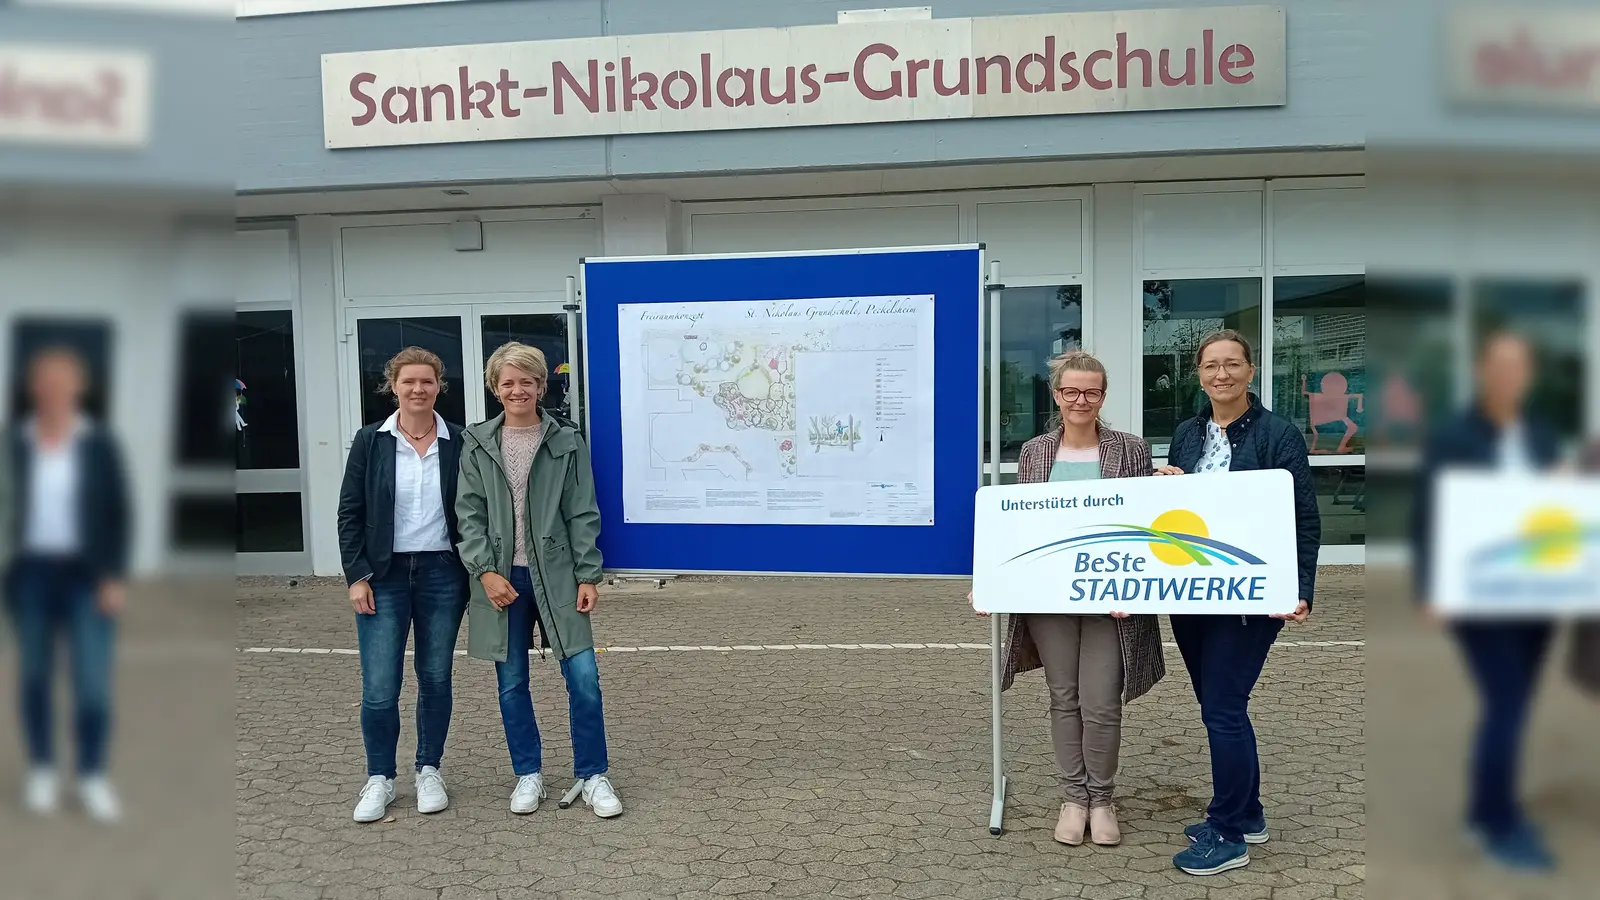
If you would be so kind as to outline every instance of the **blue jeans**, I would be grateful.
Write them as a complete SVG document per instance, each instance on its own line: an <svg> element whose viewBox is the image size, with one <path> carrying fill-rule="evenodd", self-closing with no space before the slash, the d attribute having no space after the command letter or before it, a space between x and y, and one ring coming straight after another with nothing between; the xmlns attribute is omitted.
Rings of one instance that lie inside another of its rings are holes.
<svg viewBox="0 0 1600 900"><path fill-rule="evenodd" d="M418 682L416 768L440 766L452 711L452 671L454 651L466 603L466 577L454 552L396 553L385 575L372 580L375 613L355 615L362 674L361 726L369 776L396 777L396 757L400 726L399 704L408 634L415 625L414 669Z"/></svg>
<svg viewBox="0 0 1600 900"><path fill-rule="evenodd" d="M76 762L79 775L90 776L104 773L111 720L110 702L115 621L99 610L96 579L84 563L69 560L23 557L16 562L11 574L9 603L14 619L21 668L20 689L21 717L30 763L42 767L54 764L53 685L56 646L64 633L69 650L75 709Z"/></svg>
<svg viewBox="0 0 1600 900"><path fill-rule="evenodd" d="M1224 839L1242 844L1245 825L1259 822L1265 814L1260 799L1260 766L1256 738L1248 711L1249 698L1284 622L1263 616L1213 615L1175 615L1170 617L1173 634L1192 682L1207 733L1213 781L1213 798L1207 809L1207 821Z"/></svg>
<svg viewBox="0 0 1600 900"><path fill-rule="evenodd" d="M511 583L518 593L516 601L507 609L508 627L507 660L496 664L500 709L514 771L519 777L542 772L542 743L535 717L529 686L529 653L533 646L533 626L540 621L530 569L517 567L512 570ZM567 687L575 776L581 779L605 773L609 768L602 701L595 652L589 649L561 661L561 670Z"/></svg>
<svg viewBox="0 0 1600 900"><path fill-rule="evenodd" d="M1458 624L1454 630L1477 688L1481 711L1472 760L1468 820L1493 837L1502 837L1524 823L1522 808L1516 798L1516 782L1523 736L1554 627L1550 623L1486 622Z"/></svg>

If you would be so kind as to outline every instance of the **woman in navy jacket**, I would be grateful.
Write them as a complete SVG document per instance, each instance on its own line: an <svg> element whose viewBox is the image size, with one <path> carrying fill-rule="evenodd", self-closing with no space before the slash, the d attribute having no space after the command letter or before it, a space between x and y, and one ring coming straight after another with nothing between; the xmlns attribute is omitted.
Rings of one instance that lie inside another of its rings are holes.
<svg viewBox="0 0 1600 900"><path fill-rule="evenodd" d="M1285 616L1171 615L1172 630L1197 695L1210 749L1214 793L1205 820L1184 830L1192 845L1174 858L1175 866L1192 875L1210 875L1249 864L1247 844L1265 842L1268 836L1260 794L1260 768L1254 731L1249 718L1248 700L1284 620L1303 622L1311 612L1321 534L1320 519L1305 439L1294 424L1266 409L1249 387L1256 373L1250 342L1233 330L1223 330L1203 339L1196 356L1201 385L1210 400L1198 414L1177 426L1166 465L1156 473L1165 475L1284 469L1293 476L1300 601L1294 614Z"/></svg>
<svg viewBox="0 0 1600 900"><path fill-rule="evenodd" d="M1554 860L1541 834L1527 818L1516 796L1520 749L1555 626L1549 617L1511 620L1462 620L1452 627L1478 691L1481 711L1472 755L1468 828L1490 857L1513 869L1540 871L1554 867ZM1508 475L1548 472L1560 464L1560 441L1554 430L1530 415L1525 402L1534 381L1534 350L1525 339L1508 331L1488 335L1478 353L1476 394L1471 405L1430 434L1424 450L1413 515L1413 561L1418 599L1426 601L1432 589L1433 514L1439 476L1452 469L1495 471Z"/></svg>
<svg viewBox="0 0 1600 900"><path fill-rule="evenodd" d="M15 499L10 526L16 554L9 568L7 599L15 624L21 667L21 715L31 769L26 781L24 802L31 811L45 815L55 810L58 798L52 718L55 648L63 636L70 649L76 734L77 785L80 799L91 817L105 823L119 818L120 806L105 773L111 721L110 705L116 618L123 606L131 540L128 486L117 445L111 435L84 415L82 399L89 386L86 367L74 350L55 347L36 354L28 364L28 385L32 408L30 417L11 436L9 450Z"/></svg>
<svg viewBox="0 0 1600 900"><path fill-rule="evenodd" d="M444 366L437 354L410 346L387 362L382 391L393 395L399 408L387 420L360 428L351 446L340 496L338 526L343 567L356 620L362 672L361 728L367 757L367 776L353 816L362 823L380 820L395 798L396 756L400 725L399 702L408 632L415 631L414 667L418 683L417 711L416 794L419 813L434 813L449 806L440 768L452 709L452 669L455 647L468 596L466 574L454 548L459 539L455 511L462 425L446 422L434 409L443 386Z"/></svg>

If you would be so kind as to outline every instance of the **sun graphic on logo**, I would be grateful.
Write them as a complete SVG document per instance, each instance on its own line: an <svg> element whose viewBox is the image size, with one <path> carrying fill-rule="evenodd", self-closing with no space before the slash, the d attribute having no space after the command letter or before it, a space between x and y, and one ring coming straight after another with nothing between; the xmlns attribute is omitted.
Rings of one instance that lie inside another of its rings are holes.
<svg viewBox="0 0 1600 900"><path fill-rule="evenodd" d="M1209 530L1204 520L1196 513L1182 509L1174 509L1161 514L1151 523L1151 529L1169 535L1183 535L1187 537L1204 538L1209 537ZM1186 565L1196 561L1194 552L1183 544L1167 540L1149 543L1152 554L1162 562L1177 566Z"/></svg>
<svg viewBox="0 0 1600 900"><path fill-rule="evenodd" d="M1521 529L1526 561L1538 568L1557 568L1572 565L1578 561L1582 553L1583 536L1580 521L1571 511L1557 507L1545 507L1534 510L1524 519Z"/></svg>

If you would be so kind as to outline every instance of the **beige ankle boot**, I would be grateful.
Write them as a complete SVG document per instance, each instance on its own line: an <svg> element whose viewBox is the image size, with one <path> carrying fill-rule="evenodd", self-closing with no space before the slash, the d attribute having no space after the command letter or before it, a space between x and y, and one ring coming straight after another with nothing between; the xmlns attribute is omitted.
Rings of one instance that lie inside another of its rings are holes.
<svg viewBox="0 0 1600 900"><path fill-rule="evenodd" d="M1113 846L1119 844L1121 839L1120 831L1114 807L1109 805L1092 808L1089 812L1089 828L1091 839L1096 845L1105 846Z"/></svg>
<svg viewBox="0 0 1600 900"><path fill-rule="evenodd" d="M1059 818L1054 833L1054 839L1058 842L1071 846L1077 846L1083 843L1089 812L1086 807L1069 802L1062 805Z"/></svg>

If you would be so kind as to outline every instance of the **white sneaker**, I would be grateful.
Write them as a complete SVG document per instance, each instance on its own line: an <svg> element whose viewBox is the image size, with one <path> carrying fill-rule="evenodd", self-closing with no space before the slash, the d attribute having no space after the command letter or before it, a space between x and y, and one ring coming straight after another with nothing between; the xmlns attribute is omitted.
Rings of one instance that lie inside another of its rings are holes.
<svg viewBox="0 0 1600 900"><path fill-rule="evenodd" d="M112 824L121 819L121 809L116 795L107 779L103 776L90 776L80 780L78 786L79 799L91 819L102 824Z"/></svg>
<svg viewBox="0 0 1600 900"><path fill-rule="evenodd" d="M370 776L362 790L354 814L355 821L364 823L373 822L383 818L389 805L394 801L396 794L393 780L380 775Z"/></svg>
<svg viewBox="0 0 1600 900"><path fill-rule="evenodd" d="M52 815L57 811L59 799L59 790L57 777L53 770L45 768L35 768L28 773L24 786L24 800L27 810L37 815Z"/></svg>
<svg viewBox="0 0 1600 900"><path fill-rule="evenodd" d="M437 813L447 808L449 802L443 779L437 768L432 766L425 766L416 776L416 787L417 807L419 812L425 814Z"/></svg>
<svg viewBox="0 0 1600 900"><path fill-rule="evenodd" d="M537 773L520 777L510 798L510 809L514 814L525 815L537 811L540 802L546 795L542 774Z"/></svg>
<svg viewBox="0 0 1600 900"><path fill-rule="evenodd" d="M601 818L610 818L622 814L623 808L621 801L608 778L603 775L595 775L585 780L582 792L583 801Z"/></svg>

